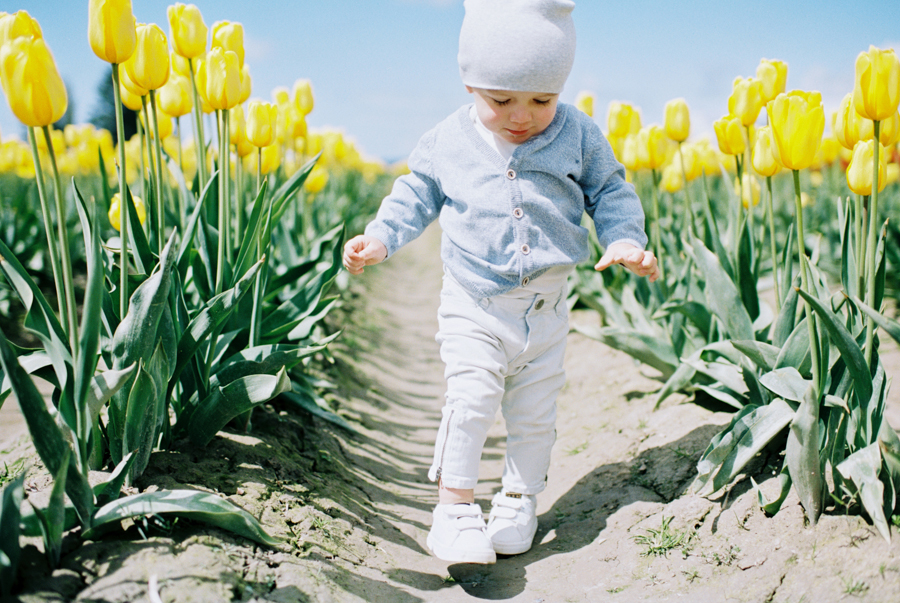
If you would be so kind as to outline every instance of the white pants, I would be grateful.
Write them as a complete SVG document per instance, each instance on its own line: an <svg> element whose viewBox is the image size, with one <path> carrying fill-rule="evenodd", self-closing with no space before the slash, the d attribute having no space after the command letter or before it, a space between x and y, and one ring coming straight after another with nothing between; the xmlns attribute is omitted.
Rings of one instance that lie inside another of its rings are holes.
<svg viewBox="0 0 900 603"><path fill-rule="evenodd" d="M538 294L521 289L503 295L477 300L452 278L445 275L439 311L439 331L436 338L446 367L447 392L429 480L440 480L445 488L473 489L477 483L479 464L487 433L494 421L498 407L502 409L507 429L507 448L502 483L506 490L534 495L545 488L552 447L555 441L556 399L565 382L563 365L568 325L565 285L551 294Z"/></svg>

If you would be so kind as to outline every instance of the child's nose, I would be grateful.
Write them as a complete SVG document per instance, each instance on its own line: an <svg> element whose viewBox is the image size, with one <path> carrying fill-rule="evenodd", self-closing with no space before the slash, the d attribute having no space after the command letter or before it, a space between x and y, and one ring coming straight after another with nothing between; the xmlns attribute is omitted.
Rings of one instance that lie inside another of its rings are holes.
<svg viewBox="0 0 900 603"><path fill-rule="evenodd" d="M526 109L518 108L513 110L510 114L510 120L517 123L527 123L530 119L530 114Z"/></svg>

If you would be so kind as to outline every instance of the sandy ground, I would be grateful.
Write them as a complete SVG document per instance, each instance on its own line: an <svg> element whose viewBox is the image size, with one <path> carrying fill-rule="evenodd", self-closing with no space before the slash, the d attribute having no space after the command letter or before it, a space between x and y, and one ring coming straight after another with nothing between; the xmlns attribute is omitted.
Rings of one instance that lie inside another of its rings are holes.
<svg viewBox="0 0 900 603"><path fill-rule="evenodd" d="M148 601L150 576L157 576L161 601L424 602L495 600L535 603L614 601L893 602L900 600L900 537L887 544L863 518L829 510L815 527L808 526L796 496L791 494L780 513L771 519L760 512L750 480L743 478L711 500L688 492L699 456L730 415L713 413L673 396L656 412L653 373L627 356L574 332L570 334L567 358L568 385L559 399L558 434L547 489L538 499L539 527L533 550L487 566L448 564L430 556L424 545L437 492L426 476L443 401L443 368L434 339L441 275L437 231L431 230L385 265L370 269L351 286L358 295L334 351L339 377L330 402L358 430L355 435L279 405L266 405L256 413L251 434L222 433L206 449L185 448L156 454L138 489L189 487L218 492L261 518L269 531L285 538L285 545L271 550L200 524L136 525L95 543L68 536L61 568L51 572L44 564L37 539L27 545L19 601ZM503 470L504 430L499 416L485 449L477 499L487 511ZM25 447L8 401L1 413L0 462ZM753 462L753 474L765 493L772 497L780 457L766 452ZM663 555L653 555L645 541L664 526L682 541ZM49 484L39 465L28 475L29 496L39 497ZM575 312L572 323L595 323L596 313ZM896 426L900 405L896 391L891 398L891 421ZM894 351L888 362L900 367Z"/></svg>

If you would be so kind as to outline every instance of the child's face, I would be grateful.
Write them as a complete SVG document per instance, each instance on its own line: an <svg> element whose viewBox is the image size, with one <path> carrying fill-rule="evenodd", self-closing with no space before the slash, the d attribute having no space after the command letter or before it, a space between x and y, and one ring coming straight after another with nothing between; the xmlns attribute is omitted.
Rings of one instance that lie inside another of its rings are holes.
<svg viewBox="0 0 900 603"><path fill-rule="evenodd" d="M474 95L475 105L478 117L487 129L510 143L520 144L544 131L552 121L555 116L559 94L548 93L492 90L474 88L467 86L467 90Z"/></svg>

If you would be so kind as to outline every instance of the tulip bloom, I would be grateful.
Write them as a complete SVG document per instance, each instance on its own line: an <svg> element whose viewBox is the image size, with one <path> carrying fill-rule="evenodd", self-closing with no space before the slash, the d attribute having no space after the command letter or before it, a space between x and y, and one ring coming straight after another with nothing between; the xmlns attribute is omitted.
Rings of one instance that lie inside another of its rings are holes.
<svg viewBox="0 0 900 603"><path fill-rule="evenodd" d="M136 28L136 37L137 41L135 51L131 57L123 64L129 78L140 87L147 90L155 90L161 88L168 80L170 68L168 45L166 36L156 24L138 24Z"/></svg>
<svg viewBox="0 0 900 603"><path fill-rule="evenodd" d="M110 208L108 212L108 218L112 227L117 231L120 231L121 196L120 193L116 193L111 200ZM143 225L146 219L146 209L144 203L140 197L132 195L133 205L140 222Z"/></svg>
<svg viewBox="0 0 900 603"><path fill-rule="evenodd" d="M785 62L777 60L768 60L763 58L757 68L756 73L756 78L762 83L762 96L764 103L774 99L779 94L785 91L788 66Z"/></svg>
<svg viewBox="0 0 900 603"><path fill-rule="evenodd" d="M661 185L664 190L672 194L673 194L681 190L684 186L684 181L681 168L674 162L667 164L663 170L661 180Z"/></svg>
<svg viewBox="0 0 900 603"><path fill-rule="evenodd" d="M248 105L246 119L246 131L247 137L251 144L259 148L267 147L274 143L276 138L276 125L278 117L278 107L272 104L260 101L251 101Z"/></svg>
<svg viewBox="0 0 900 603"><path fill-rule="evenodd" d="M19 10L18 12L10 14L0 12L0 47L12 39L19 37L42 38L42 31L38 22L25 10Z"/></svg>
<svg viewBox="0 0 900 603"><path fill-rule="evenodd" d="M200 108L205 113L212 113L214 109L210 105L207 94L207 88L208 72L207 67L208 61L206 57L195 60L195 78L198 95L200 102Z"/></svg>
<svg viewBox="0 0 900 603"><path fill-rule="evenodd" d="M206 69L206 96L210 106L218 110L224 110L229 109L239 104L241 93L241 69L237 54L229 50L224 50L220 47L213 47L205 59Z"/></svg>
<svg viewBox="0 0 900 603"><path fill-rule="evenodd" d="M48 126L61 118L64 114L68 105L66 89L52 55L43 38L17 37L0 48L0 80L11 110L20 121L29 127L41 127Z"/></svg>
<svg viewBox="0 0 900 603"><path fill-rule="evenodd" d="M763 87L762 82L753 78L743 78L739 77L734 80L733 91L728 100L728 109L730 114L739 118L743 126L750 126L755 123L762 108L765 103L763 96Z"/></svg>
<svg viewBox="0 0 900 603"><path fill-rule="evenodd" d="M179 56L189 59L197 58L205 53L208 33L208 29L197 6L190 4L177 3L168 7L167 14L170 27L171 40L173 49Z"/></svg>
<svg viewBox="0 0 900 603"><path fill-rule="evenodd" d="M758 130L752 153L752 164L757 173L765 177L769 177L775 174L780 170L780 166L777 161L774 154L774 143L770 126L764 126Z"/></svg>
<svg viewBox="0 0 900 603"><path fill-rule="evenodd" d="M322 191L328 183L329 177L327 170L319 165L315 165L311 171L304 184L304 187L308 193L316 194Z"/></svg>
<svg viewBox="0 0 900 603"><path fill-rule="evenodd" d="M281 164L281 152L280 145L276 144L274 144L261 148L259 154L260 158L258 167L261 174L267 174L276 170Z"/></svg>
<svg viewBox="0 0 900 603"><path fill-rule="evenodd" d="M675 154L674 162L678 165L682 167L685 179L689 182L701 176L703 167L700 158L700 154L698 148L692 144L684 144L679 147Z"/></svg>
<svg viewBox="0 0 900 603"><path fill-rule="evenodd" d="M239 102L240 105L247 101L251 94L252 88L252 80L249 71L249 65L245 63L241 71L241 92Z"/></svg>
<svg viewBox="0 0 900 603"><path fill-rule="evenodd" d="M590 117L593 117L594 107L594 96L591 92L583 91L578 93L575 100L574 106Z"/></svg>
<svg viewBox="0 0 900 603"><path fill-rule="evenodd" d="M774 145L777 160L788 169L797 170L809 167L815 159L824 131L824 112L821 102L821 95L817 92L803 92L795 91L788 94L781 94L768 104L767 108L772 129Z"/></svg>
<svg viewBox="0 0 900 603"><path fill-rule="evenodd" d="M191 71L190 70L190 64L189 60L173 51L174 52L170 52L170 60L171 70L178 74L182 75L185 77L190 78Z"/></svg>
<svg viewBox="0 0 900 603"><path fill-rule="evenodd" d="M855 85L853 93L853 99L856 110L859 114L868 119L880 121L888 118L897 112L900 101L900 60L892 49L882 50L870 45L869 51L860 53L857 58L855 68Z"/></svg>
<svg viewBox="0 0 900 603"><path fill-rule="evenodd" d="M718 173L722 167L718 157L710 142L706 137L694 144L698 155L698 160L702 171L708 174Z"/></svg>
<svg viewBox="0 0 900 603"><path fill-rule="evenodd" d="M854 148L851 160L846 171L848 185L855 194L867 196L872 194L873 184L874 140L860 141ZM886 172L887 166L885 150L883 146L879 150L879 159L878 188L879 192L883 190L887 184Z"/></svg>
<svg viewBox="0 0 900 603"><path fill-rule="evenodd" d="M689 137L690 123L689 109L684 98L679 98L668 101L665 106L665 130L667 135L673 140L677 142L683 142Z"/></svg>
<svg viewBox="0 0 900 603"><path fill-rule="evenodd" d="M136 112L140 112L143 108L143 103L142 98L144 95L135 94L125 83L127 76L122 78L120 85L120 98L123 106Z"/></svg>
<svg viewBox="0 0 900 603"><path fill-rule="evenodd" d="M223 49L223 51L232 51L236 53L238 60L238 65L239 69L243 67L244 63L244 34L242 24L237 22L220 21L213 24L211 50L218 47Z"/></svg>
<svg viewBox="0 0 900 603"><path fill-rule="evenodd" d="M640 117L636 110L631 105L616 101L612 101L609 106L607 120L609 135L613 137L623 137L628 134L635 133L640 130Z"/></svg>
<svg viewBox="0 0 900 603"><path fill-rule="evenodd" d="M104 61L115 64L124 63L135 52L136 42L135 20L133 14L131 0L88 0L89 23L88 36L91 47L95 54Z"/></svg>
<svg viewBox="0 0 900 603"><path fill-rule="evenodd" d="M238 105L229 110L229 121L230 127L229 140L231 144L237 145L241 138L246 138L246 125L245 121L244 110L241 105Z"/></svg>
<svg viewBox="0 0 900 603"><path fill-rule="evenodd" d="M872 121L864 118L856 112L852 98L852 93L848 93L843 98L838 109L833 115L832 130L842 146L851 151L860 140L874 138L874 131Z"/></svg>
<svg viewBox="0 0 900 603"><path fill-rule="evenodd" d="M638 149L639 142L639 138L637 134L628 134L623 140L620 162L630 171L635 172L641 169L640 157Z"/></svg>
<svg viewBox="0 0 900 603"><path fill-rule="evenodd" d="M746 149L746 142L741 129L742 125L740 119L732 115L728 115L714 122L713 124L719 148L721 152L729 155L742 155Z"/></svg>
<svg viewBox="0 0 900 603"><path fill-rule="evenodd" d="M744 208L749 208L750 204L754 206L758 205L760 198L760 193L761 189L758 180L750 174L746 172L742 176L740 182L735 178L735 194L740 197Z"/></svg>
<svg viewBox="0 0 900 603"><path fill-rule="evenodd" d="M294 82L292 93L292 98L291 100L299 113L304 116L308 115L314 109L314 98L310 80L306 79L299 79Z"/></svg>
<svg viewBox="0 0 900 603"><path fill-rule="evenodd" d="M188 78L174 72L165 85L159 91L159 95L160 107L165 113L174 117L181 117L191 112L193 106L190 82Z"/></svg>
<svg viewBox="0 0 900 603"><path fill-rule="evenodd" d="M638 150L640 163L644 166L650 169L657 169L664 165L669 156L670 142L663 129L657 125L652 125L648 127L641 129L638 134L639 139Z"/></svg>

